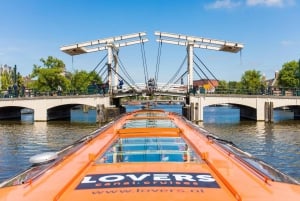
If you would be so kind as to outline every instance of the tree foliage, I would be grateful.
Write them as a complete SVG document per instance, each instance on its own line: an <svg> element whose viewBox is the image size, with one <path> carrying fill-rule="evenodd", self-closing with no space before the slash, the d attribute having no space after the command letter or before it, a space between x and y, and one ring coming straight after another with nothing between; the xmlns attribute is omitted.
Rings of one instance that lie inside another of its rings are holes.
<svg viewBox="0 0 300 201"><path fill-rule="evenodd" d="M18 73L17 71L15 76L13 71L3 71L0 77L1 81L0 79L1 85L1 90L6 90L10 87L12 87L15 83L18 86L20 86L25 83L24 82L23 78L19 72ZM13 77L16 76L16 78ZM13 82L16 81L16 83Z"/></svg>
<svg viewBox="0 0 300 201"><path fill-rule="evenodd" d="M261 71L251 70L247 70L249 71L244 71L246 72L242 75L241 80L242 89L248 93L250 94L254 94L258 93L265 88L265 85L263 81L262 76L260 72Z"/></svg>
<svg viewBox="0 0 300 201"><path fill-rule="evenodd" d="M44 68L52 69L57 68L55 69L59 69L63 72L65 69L65 63L64 65L63 61L51 56L47 56L49 57L45 60L46 59L42 58L39 60L44 64Z"/></svg>
<svg viewBox="0 0 300 201"><path fill-rule="evenodd" d="M4 71L1 76L1 89L5 90L9 88L8 87L13 85L12 78L10 74L6 71Z"/></svg>
<svg viewBox="0 0 300 201"><path fill-rule="evenodd" d="M224 80L219 80L218 87L216 88L216 92L219 93L226 93L228 90L228 83Z"/></svg>
<svg viewBox="0 0 300 201"><path fill-rule="evenodd" d="M56 91L59 85L60 86L67 91L70 87L70 80L69 80L64 76L65 70L65 64L60 60L51 56L49 56L46 60L42 58L39 60L43 63L43 67L35 64L31 75L32 78L37 78L37 79L34 83L34 87L41 91Z"/></svg>
<svg viewBox="0 0 300 201"><path fill-rule="evenodd" d="M228 83L228 87L231 93L236 94L242 93L242 89L241 85L242 86L240 82L234 81L229 81Z"/></svg>
<svg viewBox="0 0 300 201"><path fill-rule="evenodd" d="M83 70L81 71L75 71L74 73L66 72L65 69L65 64L60 60L51 56L50 55L47 59L41 58L42 65L34 65L31 77L36 79L33 84L33 87L39 91L52 92L57 91L59 85L63 90L65 92L83 92L87 91L88 85L92 83L100 84L102 83L101 78L95 71L89 73Z"/></svg>
<svg viewBox="0 0 300 201"><path fill-rule="evenodd" d="M291 62L286 63L281 67L283 68L279 71L278 80L278 85L281 87L287 87L291 88L298 87L300 83L299 82L299 63L295 61L291 61Z"/></svg>
<svg viewBox="0 0 300 201"><path fill-rule="evenodd" d="M102 82L101 77L94 71L90 73L87 73L89 72L82 70L83 71L79 71L77 70L72 77L72 90L78 91L83 92L81 91L86 91L87 88L89 84L93 83L93 82L97 84L101 84Z"/></svg>

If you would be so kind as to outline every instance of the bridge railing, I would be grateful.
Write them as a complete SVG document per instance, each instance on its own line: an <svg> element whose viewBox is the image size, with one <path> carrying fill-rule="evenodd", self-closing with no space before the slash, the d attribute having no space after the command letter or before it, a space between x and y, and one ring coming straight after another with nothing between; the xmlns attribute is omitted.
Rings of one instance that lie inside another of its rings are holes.
<svg viewBox="0 0 300 201"><path fill-rule="evenodd" d="M51 96L63 96L86 95L106 95L108 92L108 88L94 88L90 87L85 90L51 91L41 91L34 89L25 89L24 91L4 90L0 91L0 98L32 97ZM235 95L233 94L242 95L256 95L291 96L300 96L300 88L270 88L261 90L251 91L243 89L225 89L217 88L213 91L208 91L203 88L194 89L194 88L189 91L189 95L204 94L226 94ZM124 91L114 91L114 95L119 94L129 94L134 92L132 90ZM164 92L158 90L157 93L158 94L165 92L176 93L173 91L162 91ZM181 91L180 90L180 94L186 94Z"/></svg>
<svg viewBox="0 0 300 201"><path fill-rule="evenodd" d="M87 95L98 94L103 95L107 94L108 90L102 90L104 89L98 90L93 90L89 89L85 90L77 90L59 91L42 91L34 89L27 89L23 92L20 92L5 90L0 91L0 98L8 98L27 97L31 97L50 96L66 96L83 95Z"/></svg>
<svg viewBox="0 0 300 201"><path fill-rule="evenodd" d="M280 87L276 88L270 88L258 90L248 90L244 89L236 88L227 89L217 88L213 91L208 91L203 88L196 89L194 88L190 90L189 94L226 94L249 95L261 95L288 96L300 96L300 88L289 88Z"/></svg>
<svg viewBox="0 0 300 201"><path fill-rule="evenodd" d="M86 95L100 95L107 96L108 92L108 88L103 88L89 87L85 90L69 90L59 91L55 90L49 91L45 91L33 89L25 89L22 93L21 91L7 90L1 90L0 93L0 98L13 98L24 97L28 98L29 97L54 96L67 96ZM115 94L125 94L134 93L134 91L132 90L120 90L112 92Z"/></svg>

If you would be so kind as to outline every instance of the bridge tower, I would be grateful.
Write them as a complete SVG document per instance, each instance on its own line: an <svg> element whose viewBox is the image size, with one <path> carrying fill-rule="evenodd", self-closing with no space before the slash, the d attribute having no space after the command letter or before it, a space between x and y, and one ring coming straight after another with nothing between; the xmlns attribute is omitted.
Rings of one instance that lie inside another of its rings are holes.
<svg viewBox="0 0 300 201"><path fill-rule="evenodd" d="M179 34L169 33L156 31L155 35L160 37L156 41L159 42L173 44L177 45L186 46L188 55L188 67L187 65L188 78L187 82L188 92L193 86L193 64L194 48L199 48L220 51L224 51L228 52L235 53L239 52L243 47L243 45L239 43L219 40L200 37L190 36Z"/></svg>
<svg viewBox="0 0 300 201"><path fill-rule="evenodd" d="M140 32L131 34L112 37L108 38L89 41L70 45L66 45L60 48L60 50L72 56L99 51L107 50L108 57L107 60L108 77L109 89L109 93L112 94L113 89L117 89L119 68L118 67L118 60L117 55L118 57L119 48L122 47L146 42L149 40L143 37L147 34L144 32ZM114 79L113 77L114 74Z"/></svg>

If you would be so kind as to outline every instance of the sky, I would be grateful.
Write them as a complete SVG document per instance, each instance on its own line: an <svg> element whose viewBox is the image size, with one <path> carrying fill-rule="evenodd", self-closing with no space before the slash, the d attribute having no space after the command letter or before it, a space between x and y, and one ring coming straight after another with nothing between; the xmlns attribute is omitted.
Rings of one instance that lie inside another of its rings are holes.
<svg viewBox="0 0 300 201"><path fill-rule="evenodd" d="M65 63L68 71L83 70L92 71L108 52L102 51L79 55L73 57L59 50L64 45L69 45L99 39L141 32L146 32L149 41L144 44L148 77L154 77L158 62L159 70L158 82L168 82L174 75L181 65L186 55L186 47L169 44L162 44L160 60L158 58L159 44L156 40L155 31L166 32L242 43L244 47L240 53L231 53L197 48L193 51L218 80L239 81L246 70L257 70L268 79L274 78L275 71L279 71L284 63L300 59L300 1L294 0L145 0L0 0L0 65L17 66L17 70L23 76L31 74L34 64L42 65L40 59L52 56L61 60ZM119 48L119 57L127 71L135 82L144 82L144 73L141 44ZM200 79L195 73L193 79ZM182 74L187 68L185 64ZM203 68L200 63L199 67Z"/></svg>

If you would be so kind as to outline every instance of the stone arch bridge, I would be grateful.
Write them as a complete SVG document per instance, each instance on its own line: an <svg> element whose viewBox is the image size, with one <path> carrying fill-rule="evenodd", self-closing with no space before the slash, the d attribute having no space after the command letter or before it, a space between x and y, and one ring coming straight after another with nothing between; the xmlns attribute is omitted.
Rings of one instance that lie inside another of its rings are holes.
<svg viewBox="0 0 300 201"><path fill-rule="evenodd" d="M273 110L277 108L287 107L294 112L294 119L300 119L300 99L296 96L267 96L263 95L259 96L253 95L244 95L196 94L195 96L191 95L186 97L186 104L183 109L183 114L189 119L193 121L203 121L203 115L204 107L214 105L228 104L236 106L240 109L240 117L260 121L264 121L269 122L273 121ZM112 97L99 95L84 95L80 96L48 96L36 97L14 98L6 98L0 99L0 120L6 119L21 118L21 109L26 108L32 109L34 114L34 121L45 121L70 117L70 112L71 108L80 105L85 105L95 107L102 105L106 108L112 107L111 102L115 105L119 106L121 96L114 99Z"/></svg>
<svg viewBox="0 0 300 201"><path fill-rule="evenodd" d="M84 96L46 96L36 97L14 98L8 98L0 99L0 120L7 119L15 119L21 117L21 109L28 108L33 110L34 116L34 121L46 121L56 119L69 118L71 109L72 108L79 105L85 105L95 107L102 105L105 107L110 107L110 97L105 97L97 95L86 95Z"/></svg>
<svg viewBox="0 0 300 201"><path fill-rule="evenodd" d="M186 107L184 111L185 115L189 119L193 121L203 121L203 110L205 106L217 105L228 104L236 106L240 109L240 117L253 120L260 121L273 122L273 113L274 109L279 108L286 107L294 112L294 119L300 119L300 98L296 96L281 96L249 95L230 95L226 94L222 95L218 94L197 94L194 96L190 96L188 101L189 103Z"/></svg>

